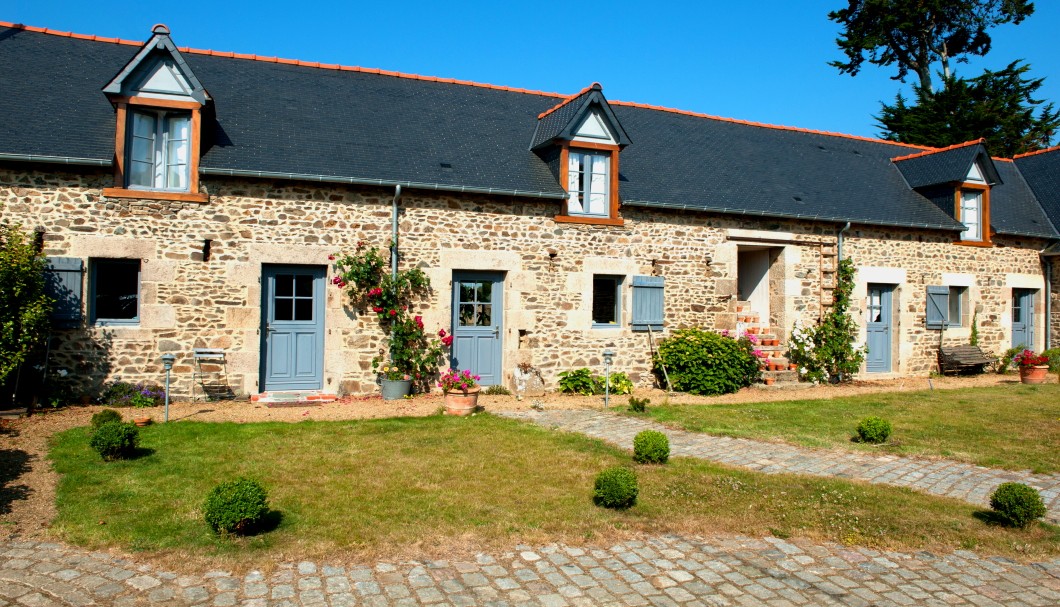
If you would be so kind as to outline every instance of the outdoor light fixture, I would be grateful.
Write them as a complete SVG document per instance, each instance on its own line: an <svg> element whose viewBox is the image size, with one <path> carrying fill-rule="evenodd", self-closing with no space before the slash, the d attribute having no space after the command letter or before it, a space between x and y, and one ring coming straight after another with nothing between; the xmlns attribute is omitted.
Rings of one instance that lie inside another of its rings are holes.
<svg viewBox="0 0 1060 607"><path fill-rule="evenodd" d="M167 353L160 356L166 373L165 388L165 400L164 421L168 422L169 413L170 391L170 373L176 357L171 353Z"/></svg>
<svg viewBox="0 0 1060 607"><path fill-rule="evenodd" d="M605 409L609 407L609 386L610 382L609 378L610 372L610 368L612 364L615 353L609 349L605 349L602 354L604 358L605 370L605 402L604 400Z"/></svg>

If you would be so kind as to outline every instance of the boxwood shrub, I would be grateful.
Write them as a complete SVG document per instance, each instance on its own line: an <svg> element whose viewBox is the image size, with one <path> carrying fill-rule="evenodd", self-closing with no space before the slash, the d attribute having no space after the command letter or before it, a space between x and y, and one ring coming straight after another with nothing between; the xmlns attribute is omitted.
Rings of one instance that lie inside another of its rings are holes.
<svg viewBox="0 0 1060 607"><path fill-rule="evenodd" d="M134 453L138 444L139 433L136 427L132 424L119 421L107 421L96 428L90 438L90 446L99 453L104 460L108 461L128 458Z"/></svg>
<svg viewBox="0 0 1060 607"><path fill-rule="evenodd" d="M631 507L635 504L639 491L636 475L632 470L622 467L615 467L603 471L597 476L594 487L593 500L596 505L608 508L622 509Z"/></svg>
<svg viewBox="0 0 1060 607"><path fill-rule="evenodd" d="M668 437L661 432L653 430L644 430L636 435L633 442L634 448L634 460L639 463L660 464L667 462L670 454L670 449Z"/></svg>
<svg viewBox="0 0 1060 607"><path fill-rule="evenodd" d="M702 395L714 395L732 393L755 382L760 376L759 359L754 353L754 346L747 338L733 339L710 331L692 328L676 330L673 335L660 343L655 360L655 371L660 381L664 385L662 365L666 367L673 388L678 391Z"/></svg>
<svg viewBox="0 0 1060 607"><path fill-rule="evenodd" d="M1000 484L990 497L990 507L1008 524L1015 527L1024 528L1032 522L1046 514L1046 508L1040 495L1036 490L1024 484L1011 482Z"/></svg>
<svg viewBox="0 0 1060 607"><path fill-rule="evenodd" d="M122 421L122 417L120 413L113 409L104 409L92 415L91 422L91 428L96 429L105 423L115 421L120 422Z"/></svg>
<svg viewBox="0 0 1060 607"><path fill-rule="evenodd" d="M258 530L268 510L267 493L263 486L256 481L241 477L233 481L222 482L209 493L203 507L205 520L214 532L223 533L246 534Z"/></svg>
<svg viewBox="0 0 1060 607"><path fill-rule="evenodd" d="M873 416L864 419L860 421L856 429L859 441L862 442L879 444L885 442L893 431L890 422L878 417Z"/></svg>

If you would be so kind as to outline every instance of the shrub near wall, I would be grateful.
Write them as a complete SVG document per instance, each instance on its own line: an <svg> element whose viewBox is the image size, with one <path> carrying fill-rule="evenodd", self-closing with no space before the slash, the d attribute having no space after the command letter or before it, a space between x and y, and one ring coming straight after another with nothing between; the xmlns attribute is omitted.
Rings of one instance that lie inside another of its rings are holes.
<svg viewBox="0 0 1060 607"><path fill-rule="evenodd" d="M745 338L735 339L709 331L698 329L679 329L671 337L661 341L655 361L655 372L662 378L662 364L666 367L673 388L678 391L701 395L714 395L732 393L755 382L760 376L759 363L750 340Z"/></svg>

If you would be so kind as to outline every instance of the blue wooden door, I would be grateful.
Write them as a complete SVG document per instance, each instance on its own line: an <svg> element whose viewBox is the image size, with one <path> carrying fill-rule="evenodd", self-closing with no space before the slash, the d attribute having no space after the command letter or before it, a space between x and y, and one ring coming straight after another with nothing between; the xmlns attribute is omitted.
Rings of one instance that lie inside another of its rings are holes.
<svg viewBox="0 0 1060 607"><path fill-rule="evenodd" d="M892 372L891 348L892 338L892 297L893 289L892 285L868 284L867 321L867 345L866 372Z"/></svg>
<svg viewBox="0 0 1060 607"><path fill-rule="evenodd" d="M325 268L316 266L264 266L263 271L263 294L262 361L263 391L299 390L320 390L323 384Z"/></svg>
<svg viewBox="0 0 1060 607"><path fill-rule="evenodd" d="M1033 312L1035 291L1030 289L1013 289L1012 294L1012 347L1016 347L1034 349L1034 339Z"/></svg>
<svg viewBox="0 0 1060 607"><path fill-rule="evenodd" d="M453 341L451 367L460 370L468 369L481 377L480 383L485 386L502 383L503 276L497 273L460 272L453 275L452 311L453 309L452 326Z"/></svg>

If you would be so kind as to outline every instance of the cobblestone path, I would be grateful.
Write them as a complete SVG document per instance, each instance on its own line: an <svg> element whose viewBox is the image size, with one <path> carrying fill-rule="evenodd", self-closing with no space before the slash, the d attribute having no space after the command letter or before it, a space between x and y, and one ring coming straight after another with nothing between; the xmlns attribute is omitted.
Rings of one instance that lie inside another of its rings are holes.
<svg viewBox="0 0 1060 607"><path fill-rule="evenodd" d="M953 461L818 450L788 445L702 434L668 428L651 421L591 410L553 410L555 411L498 412L503 416L598 438L631 450L634 436L642 430L652 429L664 432L670 440L672 455L695 457L766 473L791 473L845 478L911 488L933 494L960 499L978 505L988 505L990 493L1002 482L1022 482L1038 489L1048 509L1047 520L1060 523L1060 475L1042 475L993 469Z"/></svg>
<svg viewBox="0 0 1060 607"><path fill-rule="evenodd" d="M604 605L758 606L829 605L860 606L926 605L930 606L973 605L981 607L1060 605L1060 559L1045 563L1021 564L1002 558L983 558L964 551L941 557L923 552L907 554L785 540L740 538L704 540L667 536L645 541L630 541L605 549L585 549L556 545L535 548L524 546L499 556L480 555L468 562L443 561L380 563L370 567L328 565L314 562L284 563L268 574L257 572L236 576L219 570L198 575L177 575L109 556L54 544L29 542L0 544L0 607L24 607L110 605L296 606L471 605L570 607Z"/></svg>

